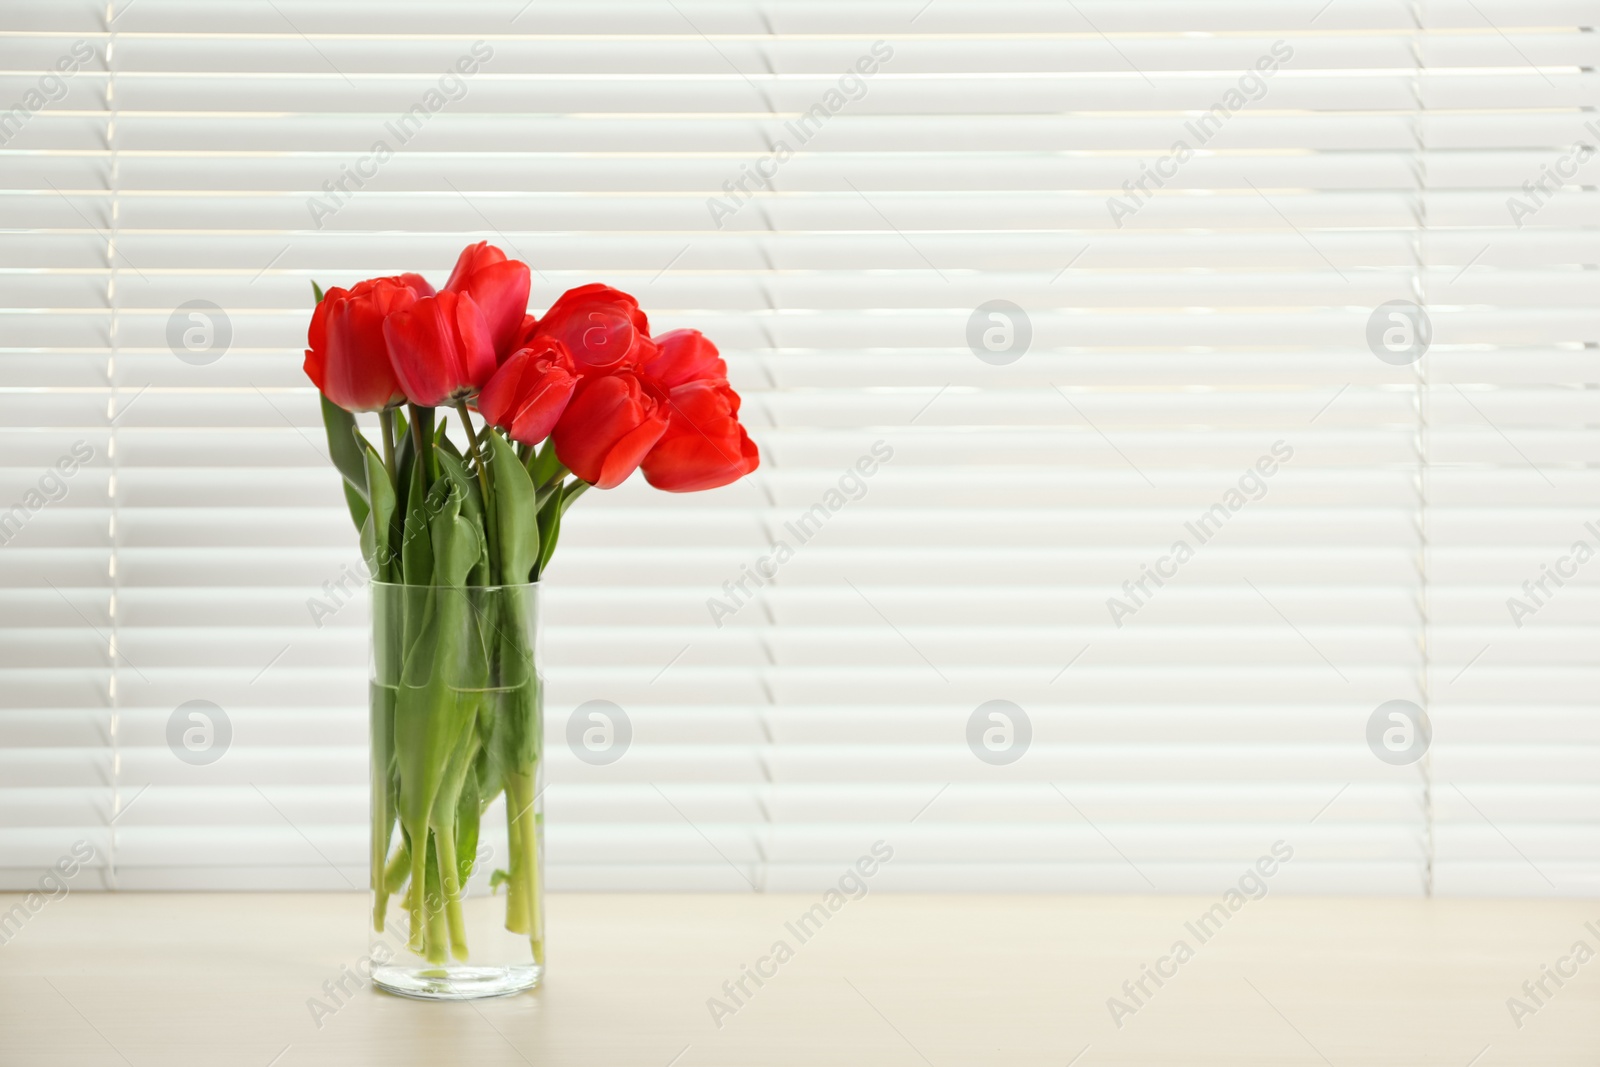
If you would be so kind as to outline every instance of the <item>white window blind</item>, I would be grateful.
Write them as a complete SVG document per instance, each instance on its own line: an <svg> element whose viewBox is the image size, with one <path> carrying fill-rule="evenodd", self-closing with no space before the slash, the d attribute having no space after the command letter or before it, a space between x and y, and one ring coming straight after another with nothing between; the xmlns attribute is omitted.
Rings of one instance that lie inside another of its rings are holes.
<svg viewBox="0 0 1600 1067"><path fill-rule="evenodd" d="M533 265L536 310L570 286L602 280L638 295L657 331L695 325L725 352L764 465L726 490L672 497L633 481L573 510L545 591L549 882L556 888L796 889L831 881L876 839L895 848L875 887L934 890L1213 891L1281 839L1295 850L1272 884L1306 892L1572 895L1600 890L1597 563L1576 560L1576 541L1600 549L1598 181L1594 5L1560 0L999 3L951 0L370 3L9 0L0 11L0 479L0 828L0 886L26 886L81 838L98 852L86 883L125 888L341 888L366 885L365 605L347 578L361 567L301 360L311 287L414 269L441 283L461 245L486 238ZM1427 709L1433 743L1417 763L1386 764L1366 740L1374 709L1396 699ZM581 761L566 739L590 700L623 708L632 740L613 763ZM222 708L231 732L220 760L186 763L168 740L191 700ZM1376 311L1391 300L1421 307L1431 347L1413 364L1378 359L1368 329L1416 331L1421 316Z"/></svg>

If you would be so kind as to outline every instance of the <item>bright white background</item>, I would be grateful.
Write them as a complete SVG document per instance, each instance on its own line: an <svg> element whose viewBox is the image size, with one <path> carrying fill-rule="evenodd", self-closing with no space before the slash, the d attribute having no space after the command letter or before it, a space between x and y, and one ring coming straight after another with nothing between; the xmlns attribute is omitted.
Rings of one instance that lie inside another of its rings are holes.
<svg viewBox="0 0 1600 1067"><path fill-rule="evenodd" d="M0 885L26 885L81 838L96 846L98 885L126 888L344 887L365 885L365 608L359 596L317 626L307 603L361 564L300 362L311 287L418 269L440 284L462 244L487 238L534 266L534 308L589 280L635 292L658 329L699 326L724 349L764 465L734 487L684 498L631 482L574 509L546 590L548 859L555 888L797 889L822 884L879 838L897 850L875 885L890 888L1212 892L1281 839L1295 850L1274 887L1316 893L1590 895L1600 888L1595 561L1516 624L1506 602L1600 527L1596 173L1597 58L1593 4L1553 0L1227 2L908 0L372 3L8 0L0 17L0 118L0 512L22 505L21 531L0 548ZM1390 699L1427 707L1434 741L1422 760L1392 767L1368 748L1368 718ZM1433 344L1410 366L1380 361L1366 339L1375 308L1396 299L1423 307ZM633 739L610 765L582 763L566 743L573 711L593 699L625 709ZM215 763L190 766L166 742L175 709L197 699L224 709L232 739ZM1011 764L985 763L966 742L976 708L999 699L1023 709L1032 737ZM893 454L804 546L785 530L880 440ZM1205 545L1185 529L1279 443L1293 454ZM707 604L781 538L797 549L775 580L718 627ZM1133 614L1115 621L1106 603L1184 539L1195 554ZM708 203L779 150L775 177L727 218ZM188 301L211 301L228 343L184 349ZM49 467L81 440L94 459L28 506ZM1149 167L1168 174L1133 213L1107 206ZM1203 146L1188 125L1237 90L1239 104ZM389 125L417 104L438 108L402 146ZM492 54L459 83L439 79L478 42ZM892 55L861 81L840 78L880 42ZM802 145L792 126L819 103L828 116ZM1288 55L1268 78L1246 77L1276 47ZM324 187L354 169L363 177L334 203ZM1021 310L997 321L979 306L999 299Z"/></svg>

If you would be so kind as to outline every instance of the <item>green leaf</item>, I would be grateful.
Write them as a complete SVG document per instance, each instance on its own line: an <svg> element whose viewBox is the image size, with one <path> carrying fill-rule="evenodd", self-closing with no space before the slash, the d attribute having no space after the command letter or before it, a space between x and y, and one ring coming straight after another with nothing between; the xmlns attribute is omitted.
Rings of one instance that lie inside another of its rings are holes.
<svg viewBox="0 0 1600 1067"><path fill-rule="evenodd" d="M481 492L476 480L467 470L461 457L451 449L439 448L436 457L440 463L441 477L458 488L462 496L462 513L482 525L483 507Z"/></svg>
<svg viewBox="0 0 1600 1067"><path fill-rule="evenodd" d="M413 448L409 427L402 411L397 408L394 412L397 436L395 454L395 475L398 513L403 516L408 514Z"/></svg>
<svg viewBox="0 0 1600 1067"><path fill-rule="evenodd" d="M396 494L388 473L380 457L369 448L365 454L366 477L369 491L370 513L361 527L360 538L363 556L367 561L373 580L387 581L393 568L394 556L391 543L392 525L396 507Z"/></svg>
<svg viewBox="0 0 1600 1067"><path fill-rule="evenodd" d="M406 628L417 635L410 640L396 706L394 739L401 782L399 817L414 841L427 839L429 821L453 756L458 756L458 773L464 776L474 754L457 749L476 712L477 692L463 691L461 683L470 680L482 685L478 678L466 678L484 658L477 637L469 636L468 605L462 583L483 549L477 528L460 517L460 496L442 479L430 493L427 507L435 511L429 524L435 585L417 592L427 597L431 610L406 611ZM413 848L413 884L422 884L426 856ZM422 624L413 632L413 618L423 616ZM454 797L448 802L453 816Z"/></svg>
<svg viewBox="0 0 1600 1067"><path fill-rule="evenodd" d="M567 484L559 506L562 514L586 491L592 487L591 483L584 482L576 479L571 483Z"/></svg>
<svg viewBox="0 0 1600 1067"><path fill-rule="evenodd" d="M527 613L532 607L521 590L514 593L508 589L499 594L500 621L496 625L498 642L494 688L482 720L488 752L488 763L481 787L504 788L508 805L514 804L511 791L516 774L526 773L538 754L540 738L534 724L538 721L539 683L536 666L527 639Z"/></svg>
<svg viewBox="0 0 1600 1067"><path fill-rule="evenodd" d="M533 579L538 581L548 566L558 543L564 514L581 495L592 486L588 483L575 479L569 482L559 483L546 493L541 501L538 516L541 540L541 552Z"/></svg>
<svg viewBox="0 0 1600 1067"><path fill-rule="evenodd" d="M490 451L497 524L495 541L499 554L501 580L508 584L520 584L528 581L540 555L540 536L534 483L517 457L514 449L498 431L490 427L485 429Z"/></svg>
<svg viewBox="0 0 1600 1067"><path fill-rule="evenodd" d="M366 521L369 508L365 466L359 434L353 415L329 401L326 396L319 396L330 455L343 480L343 488L349 510L358 532Z"/></svg>
<svg viewBox="0 0 1600 1067"><path fill-rule="evenodd" d="M463 779L456 805L454 828L457 852L459 885L465 886L471 875L475 860L479 837L481 808L476 774L468 773Z"/></svg>
<svg viewBox="0 0 1600 1067"><path fill-rule="evenodd" d="M417 429L423 442L434 442L434 427L435 409L431 408L415 408ZM430 485L438 476L437 464L433 460L436 449L428 446L426 456L422 457L424 461L425 482Z"/></svg>
<svg viewBox="0 0 1600 1067"><path fill-rule="evenodd" d="M477 780L480 808L486 810L503 788L500 769L494 758L493 738L498 728L495 718L498 711L498 694L489 691L480 707L477 730L482 744L474 764L473 772ZM496 685L496 676L491 673L489 684Z"/></svg>
<svg viewBox="0 0 1600 1067"><path fill-rule="evenodd" d="M447 417L441 421L435 436L435 446L442 452L446 452L461 461L465 462L465 457L453 440L448 437L445 432L448 420Z"/></svg>
<svg viewBox="0 0 1600 1067"><path fill-rule="evenodd" d="M314 279L311 283L315 299L315 303L320 304L324 298L324 292L318 283Z"/></svg>
<svg viewBox="0 0 1600 1067"><path fill-rule="evenodd" d="M541 577L551 558L559 539L561 518L564 510L561 506L564 485L558 484L546 494L538 513L538 521L541 545L540 553L534 576L535 580Z"/></svg>
<svg viewBox="0 0 1600 1067"><path fill-rule="evenodd" d="M442 481L447 481L459 491L462 501L461 514L477 528L481 535L484 529L484 517L481 491L476 480L467 470L462 460L452 450L440 447L435 454L440 467ZM482 539L484 550L469 577L469 585L486 585L490 583L487 537Z"/></svg>
<svg viewBox="0 0 1600 1067"><path fill-rule="evenodd" d="M462 499L458 491L442 478L435 486L433 493L444 487L447 494L443 504L432 517L430 525L434 547L434 584L440 586L461 587L483 551L482 535L479 527L461 515Z"/></svg>
<svg viewBox="0 0 1600 1067"><path fill-rule="evenodd" d="M369 505L348 481L341 479L341 487L347 502L347 506L353 521L359 531L368 519Z"/></svg>
<svg viewBox="0 0 1600 1067"><path fill-rule="evenodd" d="M429 526L428 493L423 482L422 463L413 463L407 498L407 509L402 531L401 568L404 584L421 587L431 585L433 574L433 558ZM408 614L407 625L410 634L411 620Z"/></svg>
<svg viewBox="0 0 1600 1067"><path fill-rule="evenodd" d="M556 454L553 439L547 439L533 456L527 466L528 473L536 486L543 486L552 481L564 468Z"/></svg>
<svg viewBox="0 0 1600 1067"><path fill-rule="evenodd" d="M364 443L352 414L334 404L325 396L319 396L332 461L346 481L353 486L364 501L368 499L364 453Z"/></svg>

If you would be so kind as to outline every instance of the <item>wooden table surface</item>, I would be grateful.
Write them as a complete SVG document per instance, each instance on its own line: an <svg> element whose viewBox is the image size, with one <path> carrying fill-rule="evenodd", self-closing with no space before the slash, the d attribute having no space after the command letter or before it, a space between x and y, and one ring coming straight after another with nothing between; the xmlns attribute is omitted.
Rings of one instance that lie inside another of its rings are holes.
<svg viewBox="0 0 1600 1067"><path fill-rule="evenodd" d="M332 1001L323 986L364 957L366 898L352 894L77 894L45 904L0 944L0 1065L7 1067L287 1067L426 1064L669 1067L844 1064L943 1067L972 1064L1395 1065L1590 1067L1600 1062L1600 959L1571 956L1577 942L1600 951L1600 901L1424 901L1271 897L1249 903L1203 943L1188 926L1215 900L1181 897L960 896L874 894L847 903L803 944L785 925L818 900L812 895L552 895L549 899L549 974L537 992L499 1000L449 1004L408 1001L364 989ZM794 951L759 988L748 978L738 1005L723 990L781 940ZM1193 957L1160 962L1181 939ZM1157 984L1141 970L1158 964L1171 975ZM1557 986L1543 967L1577 972ZM22 898L0 895L0 915Z"/></svg>

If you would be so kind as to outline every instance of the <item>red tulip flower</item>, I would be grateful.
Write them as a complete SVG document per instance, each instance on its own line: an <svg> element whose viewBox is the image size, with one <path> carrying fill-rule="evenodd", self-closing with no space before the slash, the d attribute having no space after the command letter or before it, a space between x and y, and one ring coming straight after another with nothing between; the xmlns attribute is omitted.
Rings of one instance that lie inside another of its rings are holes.
<svg viewBox="0 0 1600 1067"><path fill-rule="evenodd" d="M582 377L569 404L552 431L557 457L573 474L601 489L613 488L628 478L668 428L668 397L655 383L627 371L611 374Z"/></svg>
<svg viewBox="0 0 1600 1067"><path fill-rule="evenodd" d="M530 313L524 315L517 334L517 340L514 351L531 346L536 331L537 323L536 317Z"/></svg>
<svg viewBox="0 0 1600 1067"><path fill-rule="evenodd" d="M535 325L533 336L549 336L561 341L572 355L580 374L601 373L634 366L650 352L648 321L634 298L602 284L591 284L565 292Z"/></svg>
<svg viewBox="0 0 1600 1067"><path fill-rule="evenodd" d="M501 250L480 241L463 250L445 287L446 291L469 294L481 311L488 326L497 359L502 362L518 349L519 334L526 312L530 288L530 268L520 261L508 259Z"/></svg>
<svg viewBox="0 0 1600 1067"><path fill-rule="evenodd" d="M726 380L727 368L714 345L698 330L682 329L666 333L653 340L658 352L642 364L641 370L669 390L692 381L709 380Z"/></svg>
<svg viewBox="0 0 1600 1067"><path fill-rule="evenodd" d="M309 325L304 372L331 402L350 411L379 411L405 401L405 394L391 366L384 335L384 321L391 315L409 308L421 297L433 296L433 288L417 274L363 280L350 289L330 288L316 308Z"/></svg>
<svg viewBox="0 0 1600 1067"><path fill-rule="evenodd" d="M642 468L648 483L656 488L674 492L698 491L726 485L755 470L759 464L759 452L738 420L740 397L725 380L694 380L672 389L669 395L670 421L666 432L643 459Z"/></svg>
<svg viewBox="0 0 1600 1067"><path fill-rule="evenodd" d="M504 430L511 439L525 445L536 445L548 436L567 407L578 381L571 356L560 342L551 338L538 338L532 347L521 349L508 359L484 387L477 401L477 407L487 421Z"/></svg>
<svg viewBox="0 0 1600 1067"><path fill-rule="evenodd" d="M433 407L471 397L494 375L497 365L489 327L471 295L446 290L417 301L410 309L392 315L383 323L390 361L408 400L419 406Z"/></svg>

